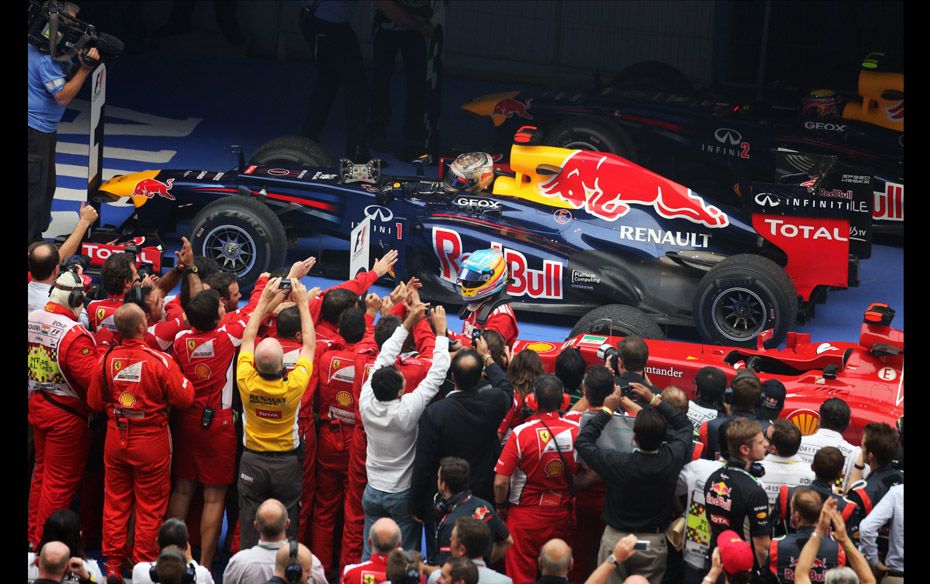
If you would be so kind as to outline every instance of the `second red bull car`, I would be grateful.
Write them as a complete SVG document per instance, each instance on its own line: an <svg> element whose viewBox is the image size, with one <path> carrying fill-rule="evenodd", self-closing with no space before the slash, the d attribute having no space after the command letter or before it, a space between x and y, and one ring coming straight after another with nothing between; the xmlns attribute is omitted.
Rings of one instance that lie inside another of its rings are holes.
<svg viewBox="0 0 930 584"><path fill-rule="evenodd" d="M316 144L293 136L272 140L233 170L161 170L114 177L99 187L98 198L130 197L137 210L124 228L136 234L176 232L179 219L188 216L194 252L214 258L222 268L237 273L246 288L262 273L284 264L289 242L310 235L336 236L320 243L320 265L343 265L352 229L366 218L370 220L369 243L377 249L401 251L395 277L417 276L424 282L424 295L443 304L461 304L454 281L467 254L479 248L502 248L510 271L509 293L515 309L581 316L572 334L605 328L654 338L664 336L660 324L694 326L708 343L751 344L764 329L775 329L770 344L780 343L798 317L810 317L815 303L824 301L827 289L858 285L858 259L850 254L848 219L842 210L823 208L812 194L820 183L756 185L758 205L752 213L709 203L692 190L615 155L537 145L540 135L530 127L517 134L508 169L501 169L486 192L448 192L440 181L423 176L384 176L377 160L363 165L335 161ZM843 180L842 168L825 171L822 180ZM861 196L870 196L867 183Z"/></svg>

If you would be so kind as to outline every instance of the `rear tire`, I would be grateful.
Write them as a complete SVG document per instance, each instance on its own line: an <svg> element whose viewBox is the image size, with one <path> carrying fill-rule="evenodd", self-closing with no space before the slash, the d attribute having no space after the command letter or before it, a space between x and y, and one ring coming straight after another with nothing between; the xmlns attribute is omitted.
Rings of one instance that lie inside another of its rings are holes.
<svg viewBox="0 0 930 584"><path fill-rule="evenodd" d="M596 308L585 314L575 325L570 332L569 337L587 333L593 334L623 336L634 335L649 339L665 339L665 334L656 322L644 312L632 306L620 304L611 304Z"/></svg>
<svg viewBox="0 0 930 584"><path fill-rule="evenodd" d="M303 136L290 135L276 138L266 142L259 147L248 161L266 166L301 167L333 167L337 166L335 159L319 144Z"/></svg>
<svg viewBox="0 0 930 584"><path fill-rule="evenodd" d="M695 325L702 338L709 343L753 347L758 334L767 329L774 329L774 337L765 343L766 348L775 347L784 340L790 327L795 323L798 312L798 300L795 287L783 269L768 258L750 254L739 254L723 260L702 278L696 290L693 309Z"/></svg>
<svg viewBox="0 0 930 584"><path fill-rule="evenodd" d="M558 147L572 149L607 152L615 154L634 162L636 161L636 153L631 139L625 131L609 120L586 116L579 116L566 119L555 125L545 133L543 144Z"/></svg>
<svg viewBox="0 0 930 584"><path fill-rule="evenodd" d="M241 289L251 289L261 272L269 272L282 266L286 260L287 242L284 227L271 209L259 200L240 196L231 196L211 202L196 214L192 222L190 241L195 255L202 255L215 260L223 271L236 273Z"/></svg>

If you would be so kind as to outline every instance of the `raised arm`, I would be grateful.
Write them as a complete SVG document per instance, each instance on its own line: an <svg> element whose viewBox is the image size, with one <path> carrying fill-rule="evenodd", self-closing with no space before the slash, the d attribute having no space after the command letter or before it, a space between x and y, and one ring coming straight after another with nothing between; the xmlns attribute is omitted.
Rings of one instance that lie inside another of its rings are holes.
<svg viewBox="0 0 930 584"><path fill-rule="evenodd" d="M97 210L91 205L88 205L82 201L79 213L79 220L73 231L59 249L59 257L63 260L77 254L82 240L87 231L99 217Z"/></svg>
<svg viewBox="0 0 930 584"><path fill-rule="evenodd" d="M262 291L255 310L251 313L243 335L241 347L241 352L254 353L255 339L261 323L265 316L275 308L285 297L285 291L279 288L281 278L272 278Z"/></svg>
<svg viewBox="0 0 930 584"><path fill-rule="evenodd" d="M309 302L316 298L320 294L320 290L317 286L308 291L302 282L299 278L291 279L291 298L296 304L300 315L302 342L302 346L299 358L305 358L313 362L317 343L316 340L315 329L309 307Z"/></svg>

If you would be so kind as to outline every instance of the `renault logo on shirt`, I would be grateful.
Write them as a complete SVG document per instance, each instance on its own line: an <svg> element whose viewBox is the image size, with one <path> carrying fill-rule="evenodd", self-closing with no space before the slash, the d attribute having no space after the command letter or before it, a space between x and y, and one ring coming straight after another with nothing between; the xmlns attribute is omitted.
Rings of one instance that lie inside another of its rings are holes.
<svg viewBox="0 0 930 584"><path fill-rule="evenodd" d="M373 220L376 220L382 222L387 222L393 220L393 214L391 210L385 207L377 205L369 205L364 210L365 216Z"/></svg>

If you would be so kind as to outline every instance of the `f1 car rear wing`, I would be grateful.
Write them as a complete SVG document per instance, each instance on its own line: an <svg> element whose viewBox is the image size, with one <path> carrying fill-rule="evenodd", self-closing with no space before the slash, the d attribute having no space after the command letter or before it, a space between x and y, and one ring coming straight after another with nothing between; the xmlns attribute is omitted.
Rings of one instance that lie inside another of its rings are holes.
<svg viewBox="0 0 930 584"><path fill-rule="evenodd" d="M786 253L788 258L785 269L803 300L808 300L815 287L826 286L842 288L858 285L858 261L871 255L871 177L839 163L834 156L817 156L808 173L784 175L775 183L754 182L749 196L745 200L752 217L753 226L760 236Z"/></svg>

